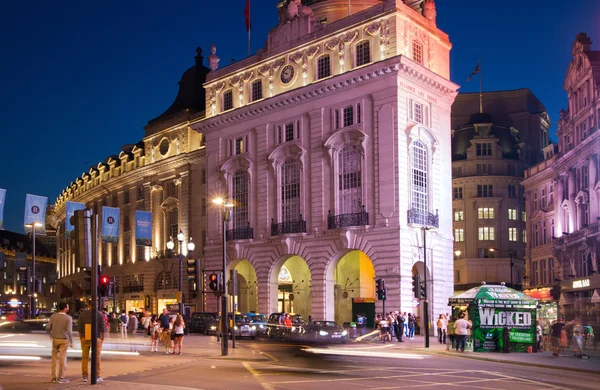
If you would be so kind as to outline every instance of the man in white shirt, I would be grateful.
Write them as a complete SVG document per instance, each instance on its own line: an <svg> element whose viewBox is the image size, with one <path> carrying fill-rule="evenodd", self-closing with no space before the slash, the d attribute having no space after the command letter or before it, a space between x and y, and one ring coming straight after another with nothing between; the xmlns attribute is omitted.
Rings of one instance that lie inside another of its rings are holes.
<svg viewBox="0 0 600 390"><path fill-rule="evenodd" d="M472 325L471 322L464 319L465 315L460 313L459 319L455 322L454 326L456 341L457 346L456 347L457 352L460 348L460 352L464 352L466 337L468 334L468 329L470 329Z"/></svg>

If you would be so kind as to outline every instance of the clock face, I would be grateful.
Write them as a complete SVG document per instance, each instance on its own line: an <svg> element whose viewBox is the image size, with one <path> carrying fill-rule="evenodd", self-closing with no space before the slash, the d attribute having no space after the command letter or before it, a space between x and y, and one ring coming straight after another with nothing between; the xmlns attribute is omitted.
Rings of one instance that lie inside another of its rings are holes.
<svg viewBox="0 0 600 390"><path fill-rule="evenodd" d="M282 70L280 76L281 81L286 84L290 82L293 79L295 70L293 66L291 65L286 65Z"/></svg>

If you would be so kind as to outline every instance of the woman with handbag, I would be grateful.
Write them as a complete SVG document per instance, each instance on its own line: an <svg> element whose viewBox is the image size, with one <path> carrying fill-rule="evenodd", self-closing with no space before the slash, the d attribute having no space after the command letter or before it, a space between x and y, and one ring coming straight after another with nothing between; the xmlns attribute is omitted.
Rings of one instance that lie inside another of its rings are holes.
<svg viewBox="0 0 600 390"><path fill-rule="evenodd" d="M178 314L173 324L174 345L174 349L173 354L175 354L175 350L179 347L179 351L178 354L181 355L182 353L182 344L184 336L185 323L181 315Z"/></svg>

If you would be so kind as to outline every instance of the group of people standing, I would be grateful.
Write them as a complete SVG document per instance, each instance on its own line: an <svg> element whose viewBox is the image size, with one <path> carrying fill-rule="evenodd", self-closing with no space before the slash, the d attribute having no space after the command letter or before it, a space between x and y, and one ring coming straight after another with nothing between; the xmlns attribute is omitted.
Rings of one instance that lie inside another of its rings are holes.
<svg viewBox="0 0 600 390"><path fill-rule="evenodd" d="M404 342L403 337L406 337L410 339L414 339L415 328L417 319L413 314L405 312L401 313L397 311L382 315L378 314L375 318L375 328L379 330L380 335L379 336L380 341L385 342L387 341L392 342L392 338L396 338L398 342Z"/></svg>
<svg viewBox="0 0 600 390"><path fill-rule="evenodd" d="M542 319L537 322L536 327L536 332L538 340L538 350L550 350L549 343L554 357L567 356L569 350L571 350L574 357L583 358L589 358L584 352L584 349L592 347L596 349L597 340L594 339L594 330L592 326L586 325L582 325L579 320L572 320L565 323L562 318L558 318L557 320L551 323L548 319Z"/></svg>

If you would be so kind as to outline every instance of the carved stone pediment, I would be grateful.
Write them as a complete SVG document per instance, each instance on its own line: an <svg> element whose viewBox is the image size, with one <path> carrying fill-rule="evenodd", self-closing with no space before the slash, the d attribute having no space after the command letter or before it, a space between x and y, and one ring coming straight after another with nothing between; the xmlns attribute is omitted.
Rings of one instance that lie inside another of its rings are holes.
<svg viewBox="0 0 600 390"><path fill-rule="evenodd" d="M277 70L282 67L285 63L285 59L283 58L276 60L273 64L273 69L276 70Z"/></svg>
<svg viewBox="0 0 600 390"><path fill-rule="evenodd" d="M293 158L299 160L300 164L300 169L303 170L304 168L304 159L307 152L298 144L294 142L289 142L278 147L270 154L268 159L271 163L274 170L277 171L278 167L285 162L285 160L289 158Z"/></svg>
<svg viewBox="0 0 600 390"><path fill-rule="evenodd" d="M367 145L366 145L369 140L369 136L362 131L355 128L348 128L336 132L328 138L324 145L328 150L331 158L334 154L342 150L347 145L353 145L359 147L362 155L364 156Z"/></svg>
<svg viewBox="0 0 600 390"><path fill-rule="evenodd" d="M238 76L234 76L231 80L230 78L230 82L229 82L231 86L233 86L237 85L240 81L241 78Z"/></svg>
<svg viewBox="0 0 600 390"><path fill-rule="evenodd" d="M589 202L589 196L587 191L583 190L578 193L574 200L577 205L584 204L588 204Z"/></svg>
<svg viewBox="0 0 600 390"><path fill-rule="evenodd" d="M302 61L303 55L300 51L289 56L289 60L294 62L298 64Z"/></svg>
<svg viewBox="0 0 600 390"><path fill-rule="evenodd" d="M319 46L316 46L309 48L306 52L307 57L312 58L319 52L320 48Z"/></svg>
<svg viewBox="0 0 600 390"><path fill-rule="evenodd" d="M380 24L378 23L374 23L365 27L364 32L365 30L365 33L371 36L373 36L377 34L380 28Z"/></svg>
<svg viewBox="0 0 600 390"><path fill-rule="evenodd" d="M246 82L250 80L250 79L254 77L254 71L249 71L245 73L244 72L243 78L242 76L244 82Z"/></svg>
<svg viewBox="0 0 600 390"><path fill-rule="evenodd" d="M340 42L340 40L339 38L335 38L325 43L325 47L330 50L333 50L337 48Z"/></svg>
<svg viewBox="0 0 600 390"><path fill-rule="evenodd" d="M222 91L225 86L225 83L224 82L220 82L215 85L215 90L218 92Z"/></svg>
<svg viewBox="0 0 600 390"><path fill-rule="evenodd" d="M348 44L355 40L358 35L358 31L351 31L353 32L349 32L343 36L343 40L345 44Z"/></svg>
<svg viewBox="0 0 600 390"><path fill-rule="evenodd" d="M270 65L267 64L262 66L258 69L258 71L261 75L265 76L269 74L271 68Z"/></svg>

